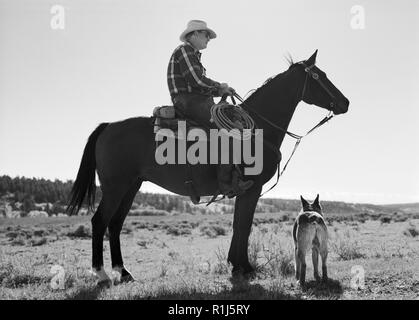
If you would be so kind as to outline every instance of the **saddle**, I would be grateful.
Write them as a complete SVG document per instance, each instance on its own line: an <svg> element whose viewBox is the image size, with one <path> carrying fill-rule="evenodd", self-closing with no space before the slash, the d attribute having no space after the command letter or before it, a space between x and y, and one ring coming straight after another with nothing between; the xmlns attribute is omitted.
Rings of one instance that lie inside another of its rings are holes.
<svg viewBox="0 0 419 320"><path fill-rule="evenodd" d="M190 129L197 128L206 129L206 128L183 114L179 109L171 105L169 106L165 106L155 107L153 111L153 117L154 133L157 135L161 135L172 138L186 140L187 136L183 136L183 132L178 130L178 121L182 120L186 120L186 134ZM185 185L190 196L191 200L194 204L200 203L200 197L197 192L194 184L191 165L188 162L187 168ZM243 175L238 165L235 164L232 176L233 178L233 185L239 185L240 179ZM208 205L216 200L221 191L217 189L217 191L207 205ZM239 195L239 190L236 190L234 194L226 194L230 198ZM169 130L160 130L162 129L171 129Z"/></svg>
<svg viewBox="0 0 419 320"><path fill-rule="evenodd" d="M175 138L180 139L186 139L186 137L180 136L177 130L178 128L178 121L182 120L186 121L186 126L187 130L198 127L202 127L197 122L192 119L187 117L177 108L171 105L167 106L163 106L155 107L153 111L153 115L154 119L153 123L154 127L154 134L164 134L159 132L160 129L169 129L174 132Z"/></svg>
<svg viewBox="0 0 419 320"><path fill-rule="evenodd" d="M153 119L154 132L156 135L161 134L173 138L186 140L187 137L183 136L181 132L178 132L178 121L182 120L186 120L186 132L192 128L201 127L197 122L187 117L177 108L171 105L167 106L163 106L155 107L153 111ZM187 167L187 173L186 171L187 178L185 182L185 185L189 193L191 200L194 204L198 204L200 201L200 197L197 192L193 182L192 171L191 165L188 162ZM170 131L164 130L161 131L161 129L170 129Z"/></svg>

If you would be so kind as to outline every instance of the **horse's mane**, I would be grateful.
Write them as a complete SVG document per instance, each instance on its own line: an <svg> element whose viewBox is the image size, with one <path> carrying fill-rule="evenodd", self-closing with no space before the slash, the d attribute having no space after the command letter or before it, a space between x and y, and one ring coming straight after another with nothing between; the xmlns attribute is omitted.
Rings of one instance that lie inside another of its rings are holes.
<svg viewBox="0 0 419 320"><path fill-rule="evenodd" d="M299 63L294 63L292 58L290 54L288 52L288 56L284 56L284 57L289 65L289 68L283 72L276 75L277 76L272 76L267 79L259 88L251 90L251 91L254 91L249 95L247 99L257 96L261 92L268 88L275 82L284 78L288 71L297 65Z"/></svg>

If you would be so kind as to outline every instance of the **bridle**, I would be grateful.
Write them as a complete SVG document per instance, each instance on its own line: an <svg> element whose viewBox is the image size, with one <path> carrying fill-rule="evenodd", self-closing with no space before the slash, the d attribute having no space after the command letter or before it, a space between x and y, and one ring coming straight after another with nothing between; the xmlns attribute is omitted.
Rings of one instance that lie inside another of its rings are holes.
<svg viewBox="0 0 419 320"><path fill-rule="evenodd" d="M304 61L298 63L304 66L304 70L306 74L301 95L301 97L298 101L303 101L306 91L306 89L309 77L313 78L326 92L332 100L330 103L330 110L327 116L326 116L317 124L312 128L304 135L298 135L282 128L278 126L266 118L261 115L248 105L244 101L237 93L234 93L232 97L234 105L235 103L233 96L237 98L246 109L256 115L262 120L268 124L273 128L279 131L283 132L296 140L293 150L289 158L281 171L280 172L280 167L281 155L278 147L267 141L263 141L277 156L277 179L274 185L272 186L266 191L259 196L261 197L268 192L274 188L278 183L280 177L284 172L294 154L300 143L302 139L321 126L329 121L334 116L333 112L335 96L331 92L325 85L320 78L318 74L311 69L316 65L314 64L307 66Z"/></svg>
<svg viewBox="0 0 419 320"><path fill-rule="evenodd" d="M305 95L308 78L309 76L316 80L319 85L323 88L330 97L333 100L335 100L335 96L333 94L327 87L320 78L317 72L312 71L312 68L316 65L314 64L308 66L303 62L298 63L304 66L304 70L306 73L306 75L300 100L303 101ZM330 108L332 111L335 106L333 101L331 102L330 103Z"/></svg>

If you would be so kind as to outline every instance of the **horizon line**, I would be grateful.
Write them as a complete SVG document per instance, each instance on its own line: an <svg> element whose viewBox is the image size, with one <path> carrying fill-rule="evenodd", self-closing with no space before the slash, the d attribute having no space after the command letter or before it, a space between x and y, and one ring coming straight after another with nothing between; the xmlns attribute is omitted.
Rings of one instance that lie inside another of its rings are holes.
<svg viewBox="0 0 419 320"><path fill-rule="evenodd" d="M417 201L403 202L389 202L385 203L379 202L381 203L375 202L376 203L368 202L345 201L343 200L330 200L324 199L320 201L329 202L339 202L348 204L365 205L385 206L398 205L406 205L419 204L419 198ZM63 180L59 178L54 178L53 180L49 178L39 177L34 176L30 177L17 175L13 176L6 174L2 173L0 176L6 176L12 179L18 178L33 179L41 180L42 179L48 181L53 182L57 180L62 183L66 183L70 182L74 183L74 180L71 179ZM160 195L171 195L176 196L187 197L189 196L180 195L167 190L157 185L156 185L149 181L143 181L146 182L151 183L156 186L164 190L159 192L153 191L143 191L139 190L138 192L153 194ZM298 196L285 196L279 197L264 197L258 199L264 199L269 200L267 199L286 200L294 200L299 201ZM382 196L388 196L383 194ZM100 187L100 184L97 186Z"/></svg>

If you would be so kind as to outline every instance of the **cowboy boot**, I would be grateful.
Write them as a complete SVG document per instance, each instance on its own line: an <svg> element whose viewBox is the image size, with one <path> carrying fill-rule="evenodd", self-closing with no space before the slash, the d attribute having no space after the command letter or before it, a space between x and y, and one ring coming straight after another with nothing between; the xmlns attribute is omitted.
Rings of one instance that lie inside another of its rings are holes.
<svg viewBox="0 0 419 320"><path fill-rule="evenodd" d="M241 173L237 170L233 170L232 175L232 183L234 194L235 196L240 195L253 186L254 182L251 180L249 180L245 181L241 179Z"/></svg>
<svg viewBox="0 0 419 320"><path fill-rule="evenodd" d="M217 177L220 190L220 193L228 196L233 194L233 188L231 183L231 179L232 175L233 165L229 164L219 164L217 168Z"/></svg>
<svg viewBox="0 0 419 320"><path fill-rule="evenodd" d="M232 198L243 193L247 190L253 186L254 182L250 180L246 181L242 180L240 173L237 169L236 171L234 165L227 164L223 164L218 166L217 174L220 191L223 195L225 195L230 198Z"/></svg>

